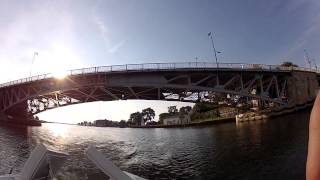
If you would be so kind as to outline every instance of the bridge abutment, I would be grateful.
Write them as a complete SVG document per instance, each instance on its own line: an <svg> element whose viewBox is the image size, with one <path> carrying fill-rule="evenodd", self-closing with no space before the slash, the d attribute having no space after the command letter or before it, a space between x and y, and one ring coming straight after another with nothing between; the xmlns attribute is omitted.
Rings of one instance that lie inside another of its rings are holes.
<svg viewBox="0 0 320 180"><path fill-rule="evenodd" d="M313 105L314 100L317 95L319 88L319 83L317 78L317 74L312 72L307 72L293 71L290 76L286 78L287 85L287 89L285 97L289 98L288 99L288 104L277 106L273 108L269 109L269 111L263 112L249 112L237 115L236 118L236 123L240 122L251 121L257 120L266 119L270 117L280 116L292 113L299 110L307 108Z"/></svg>
<svg viewBox="0 0 320 180"><path fill-rule="evenodd" d="M312 103L312 102L315 98L316 97L319 86L317 79L317 75L316 73L308 72L292 72L292 76L289 77L287 81L288 85L288 88L287 95L289 98L289 106L303 106Z"/></svg>
<svg viewBox="0 0 320 180"><path fill-rule="evenodd" d="M27 103L22 103L14 109L10 111L6 112L0 112L0 124L14 125L29 126L40 126L41 124L40 122L33 117L34 116L27 111L28 107Z"/></svg>

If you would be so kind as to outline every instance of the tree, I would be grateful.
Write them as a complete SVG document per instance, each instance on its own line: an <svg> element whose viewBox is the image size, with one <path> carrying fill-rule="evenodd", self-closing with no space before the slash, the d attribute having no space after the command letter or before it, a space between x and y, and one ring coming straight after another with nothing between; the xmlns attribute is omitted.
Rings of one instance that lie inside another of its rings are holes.
<svg viewBox="0 0 320 180"><path fill-rule="evenodd" d="M193 108L193 112L203 113L206 112L210 111L217 108L217 105L210 103L202 102L198 102L200 103L196 103Z"/></svg>
<svg viewBox="0 0 320 180"><path fill-rule="evenodd" d="M133 121L131 120L133 119L128 119L126 123L127 123L128 126L134 125Z"/></svg>
<svg viewBox="0 0 320 180"><path fill-rule="evenodd" d="M299 66L289 61L284 61L281 65L281 66L288 67L297 67Z"/></svg>
<svg viewBox="0 0 320 180"><path fill-rule="evenodd" d="M128 121L132 122L134 124L139 126L140 124L141 126L142 114L141 112L135 112L136 113L132 113L130 116L129 120Z"/></svg>
<svg viewBox="0 0 320 180"><path fill-rule="evenodd" d="M126 127L127 125L126 121L125 120L121 120L119 123L119 127Z"/></svg>
<svg viewBox="0 0 320 180"><path fill-rule="evenodd" d="M188 114L192 109L192 107L190 106L183 106L185 107L181 107L179 110L179 113L182 114Z"/></svg>
<svg viewBox="0 0 320 180"><path fill-rule="evenodd" d="M181 107L179 110L179 115L180 119L183 119L185 116L186 115L192 110L191 106L183 106L185 107Z"/></svg>
<svg viewBox="0 0 320 180"><path fill-rule="evenodd" d="M178 112L178 110L176 106L170 106L168 107L168 111L170 114L174 114Z"/></svg>
<svg viewBox="0 0 320 180"><path fill-rule="evenodd" d="M144 121L145 122L152 121L150 120L154 119L155 115L155 112L152 108L148 107L150 108L143 109L141 115L142 113L142 117Z"/></svg>

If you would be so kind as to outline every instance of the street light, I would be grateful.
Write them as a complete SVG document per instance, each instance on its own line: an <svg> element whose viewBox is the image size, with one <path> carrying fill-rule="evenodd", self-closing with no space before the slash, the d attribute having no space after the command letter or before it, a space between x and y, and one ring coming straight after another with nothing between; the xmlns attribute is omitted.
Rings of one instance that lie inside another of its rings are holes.
<svg viewBox="0 0 320 180"><path fill-rule="evenodd" d="M209 32L208 35L210 37L213 49L214 54L217 67L218 69L219 67L218 62L217 53L222 53L217 51L216 51L213 39L212 32Z"/></svg>
<svg viewBox="0 0 320 180"><path fill-rule="evenodd" d="M219 79L218 75L219 77L219 71L218 73L219 66L218 62L217 53L222 53L218 51L216 51L214 43L213 38L212 32L209 32L208 35L210 37L211 41L214 54L216 63L217 78L217 86L219 86Z"/></svg>
<svg viewBox="0 0 320 180"><path fill-rule="evenodd" d="M217 53L221 53L222 52L218 52L216 51L213 39L212 32L209 32L208 35L210 37L211 41L214 54L216 63L216 75L217 73L216 79L217 83L216 86L219 86L219 67L218 62ZM219 101L218 99L217 106L217 112L219 112ZM217 113L217 117L219 120L219 116Z"/></svg>
<svg viewBox="0 0 320 180"><path fill-rule="evenodd" d="M30 74L29 76L30 78L32 74L32 70L35 59L36 56L38 56L38 52L34 52L31 66L30 70Z"/></svg>

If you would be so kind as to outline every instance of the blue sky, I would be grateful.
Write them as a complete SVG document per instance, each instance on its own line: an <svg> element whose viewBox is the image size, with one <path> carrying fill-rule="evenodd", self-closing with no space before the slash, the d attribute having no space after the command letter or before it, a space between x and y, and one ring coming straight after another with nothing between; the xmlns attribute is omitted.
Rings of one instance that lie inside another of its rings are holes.
<svg viewBox="0 0 320 180"><path fill-rule="evenodd" d="M35 51L39 53L32 67L32 75L62 70L92 66L133 63L160 62L176 62L195 61L196 56L201 61L213 61L212 51L207 33L212 30L217 50L222 52L219 56L219 62L238 62L255 63L278 64L285 60L290 60L300 65L305 66L303 50L307 49L311 58L315 58L317 62L320 55L318 48L320 44L320 2L316 0L283 0L279 1L261 0L178 0L139 0L69 1L46 1L33 0L27 1L1 0L0 6L0 83L28 76L31 68L32 56Z"/></svg>

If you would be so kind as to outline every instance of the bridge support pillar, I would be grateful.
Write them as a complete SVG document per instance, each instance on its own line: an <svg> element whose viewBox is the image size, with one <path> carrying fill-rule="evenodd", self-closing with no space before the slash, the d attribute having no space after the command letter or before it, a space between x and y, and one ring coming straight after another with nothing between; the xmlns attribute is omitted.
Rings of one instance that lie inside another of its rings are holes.
<svg viewBox="0 0 320 180"><path fill-rule="evenodd" d="M39 126L42 124L38 121L28 112L27 107L28 107L26 103L23 103L15 108L14 110L6 112L0 112L0 124L18 125L27 126Z"/></svg>

